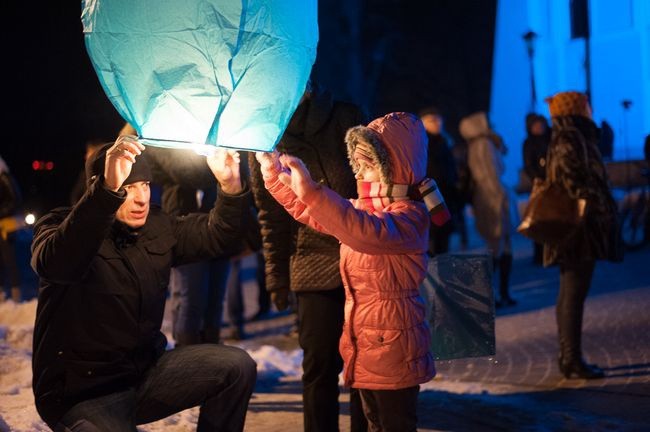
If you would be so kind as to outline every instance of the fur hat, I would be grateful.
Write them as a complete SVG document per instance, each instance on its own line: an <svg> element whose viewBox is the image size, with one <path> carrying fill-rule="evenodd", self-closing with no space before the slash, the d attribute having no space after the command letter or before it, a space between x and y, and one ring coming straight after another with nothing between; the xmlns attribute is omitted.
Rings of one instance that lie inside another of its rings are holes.
<svg viewBox="0 0 650 432"><path fill-rule="evenodd" d="M86 162L85 168L86 178L86 182L89 184L95 177L104 173L106 153L114 144L114 142L109 142L96 151ZM150 168L146 158L138 156L135 163L132 166L131 172L122 185L126 185L141 181L152 181L152 176Z"/></svg>
<svg viewBox="0 0 650 432"><path fill-rule="evenodd" d="M585 117L591 119L592 117L588 99L586 95L582 93L574 91L567 91L565 92L561 92L545 99L548 104L551 117L574 115Z"/></svg>

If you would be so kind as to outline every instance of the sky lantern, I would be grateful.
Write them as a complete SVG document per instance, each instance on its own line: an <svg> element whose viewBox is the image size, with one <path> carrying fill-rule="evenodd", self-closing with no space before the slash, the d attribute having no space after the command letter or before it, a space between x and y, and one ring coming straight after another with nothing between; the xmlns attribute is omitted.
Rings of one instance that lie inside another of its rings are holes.
<svg viewBox="0 0 650 432"><path fill-rule="evenodd" d="M87 51L104 91L121 116L135 128L143 143L160 147L189 148L205 153L206 145L248 150L271 151L277 143L302 97L316 54L318 37L317 0L82 0L82 21Z"/></svg>

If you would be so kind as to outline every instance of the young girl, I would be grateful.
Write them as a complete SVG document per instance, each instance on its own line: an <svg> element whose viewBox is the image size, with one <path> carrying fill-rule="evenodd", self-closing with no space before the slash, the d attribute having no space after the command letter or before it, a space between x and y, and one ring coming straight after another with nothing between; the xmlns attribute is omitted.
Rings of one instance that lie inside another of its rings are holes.
<svg viewBox="0 0 650 432"><path fill-rule="evenodd" d="M293 217L317 230L333 235L341 242L341 258L340 269L346 292L345 321L339 349L344 360L344 384L359 391L370 431L416 431L416 409L419 384L430 380L435 374L433 357L429 351L430 335L425 316L425 305L417 290L427 271L427 257L429 218L440 225L449 219L449 214L433 180L424 178L427 160L427 137L421 121L410 113L391 113L370 123L367 127L357 126L347 131L348 158L358 181L358 199L346 200L331 190L313 181L301 160L292 156L264 153L257 154L267 188Z"/></svg>

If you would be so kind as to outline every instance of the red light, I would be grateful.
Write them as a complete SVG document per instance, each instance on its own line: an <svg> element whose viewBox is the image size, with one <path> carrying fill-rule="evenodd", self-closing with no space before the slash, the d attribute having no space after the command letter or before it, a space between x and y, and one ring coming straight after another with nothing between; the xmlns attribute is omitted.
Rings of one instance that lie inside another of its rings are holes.
<svg viewBox="0 0 650 432"><path fill-rule="evenodd" d="M53 169L54 167L54 163L51 161L47 161L45 164L45 169L48 170L48 171Z"/></svg>
<svg viewBox="0 0 650 432"><path fill-rule="evenodd" d="M41 162L36 160L35 159L32 163L32 169L36 171L41 169Z"/></svg>

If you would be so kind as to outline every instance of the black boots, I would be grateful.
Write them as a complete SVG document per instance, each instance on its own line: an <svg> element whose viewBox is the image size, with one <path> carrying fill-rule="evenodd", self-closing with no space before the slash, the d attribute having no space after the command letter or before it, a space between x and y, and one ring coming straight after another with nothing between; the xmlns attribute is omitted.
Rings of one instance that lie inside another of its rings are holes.
<svg viewBox="0 0 650 432"><path fill-rule="evenodd" d="M585 300L591 283L595 262L590 261L575 263L571 266L563 265L560 269L560 289L556 306L556 314L558 330L560 353L558 360L560 371L566 379L574 377L586 379L604 378L604 371L597 366L588 364L583 360L581 351L582 327Z"/></svg>
<svg viewBox="0 0 650 432"><path fill-rule="evenodd" d="M495 271L498 267L499 275L499 289L500 299L495 303L496 307L516 306L517 302L509 295L509 284L513 258L511 254L504 253L498 258L494 258L494 265Z"/></svg>

